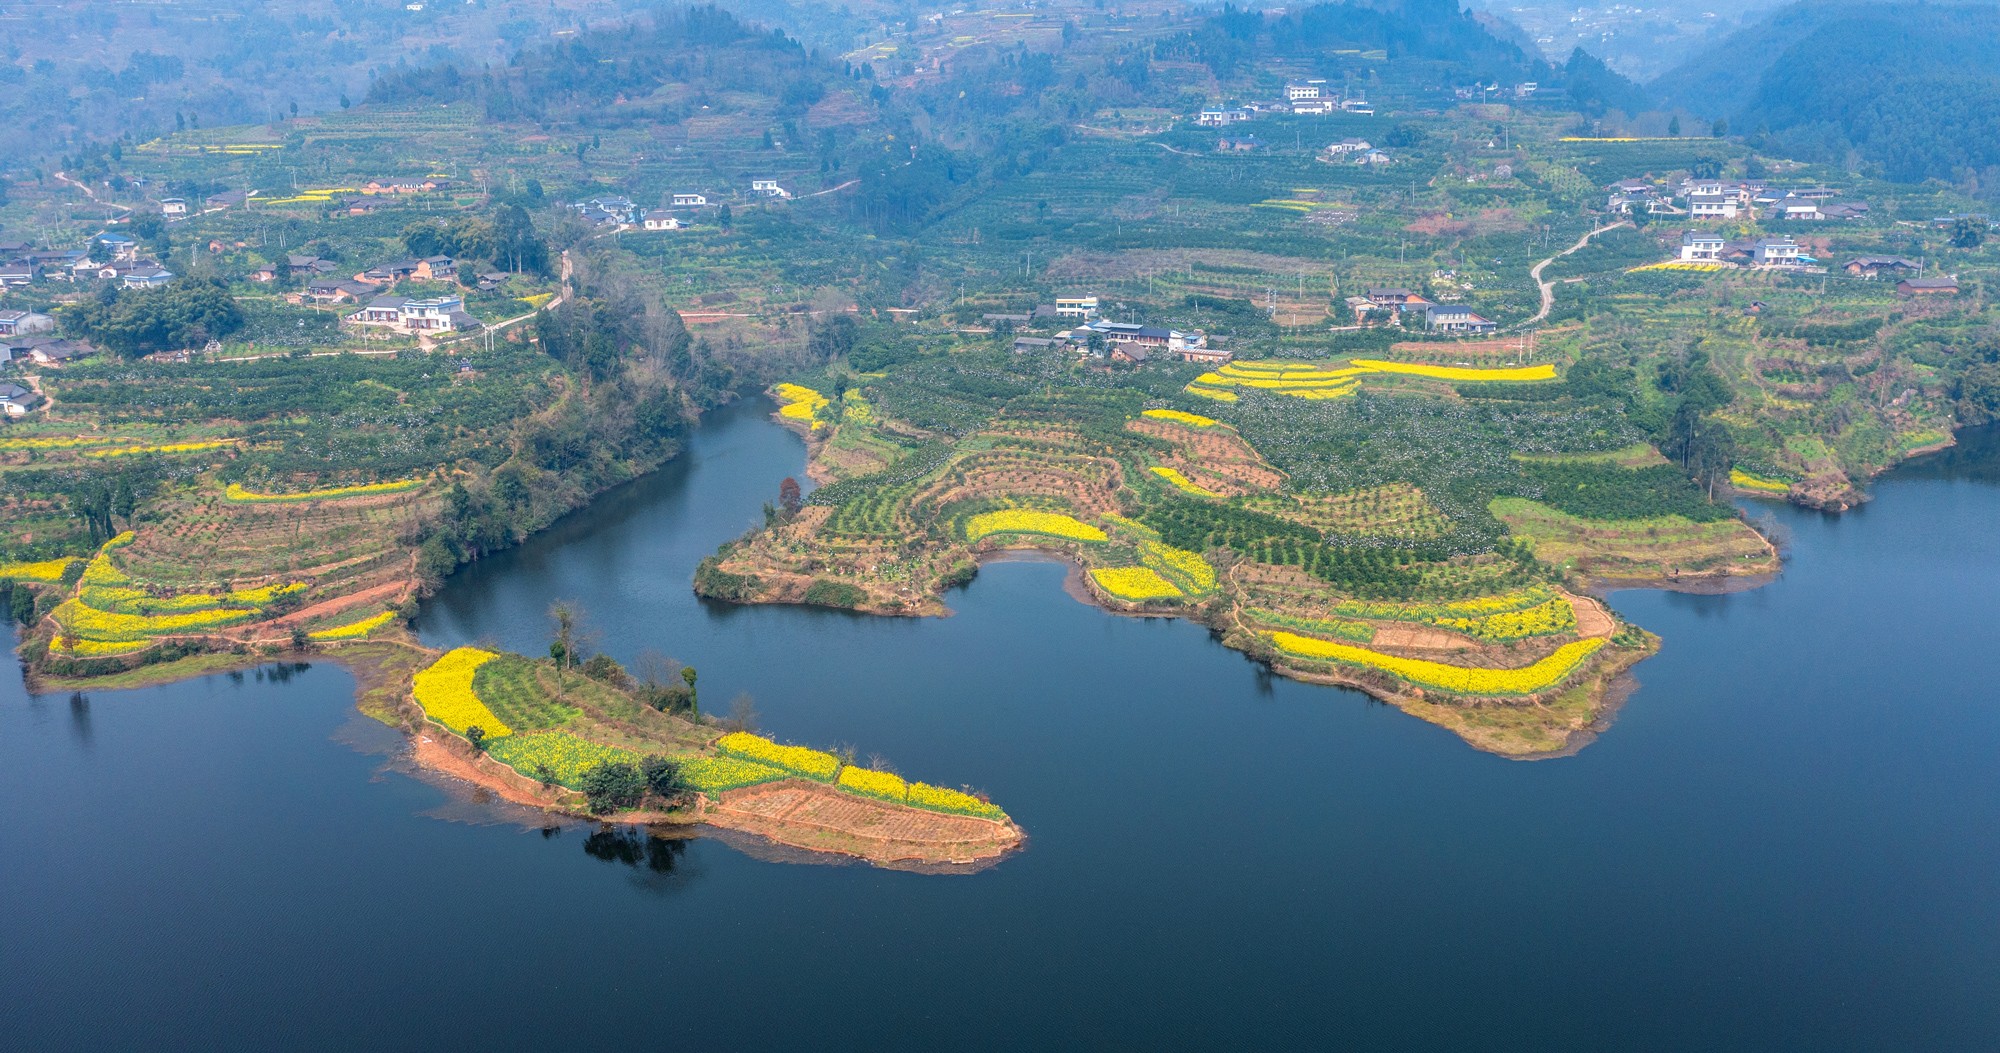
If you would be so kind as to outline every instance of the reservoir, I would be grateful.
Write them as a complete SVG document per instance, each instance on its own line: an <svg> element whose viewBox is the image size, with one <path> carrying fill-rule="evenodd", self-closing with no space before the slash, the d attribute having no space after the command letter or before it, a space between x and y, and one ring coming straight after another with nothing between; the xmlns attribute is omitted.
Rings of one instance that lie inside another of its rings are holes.
<svg viewBox="0 0 2000 1053"><path fill-rule="evenodd" d="M355 714L352 679L334 662L273 666L153 689L30 696L8 676L0 698L0 1048L67 1049L1073 1048L1722 1049L1758 1050L1991 1049L2000 1024L2000 617L2000 443L1990 431L1878 481L1873 502L1840 518L1770 506L1791 558L1780 581L1756 591L1714 597L1620 591L1612 604L1665 641L1611 729L1571 758L1503 761L1355 692L1275 680L1189 622L1109 616L1064 594L1065 566L1027 559L988 564L942 619L892 621L810 609L705 605L688 586L697 561L756 522L784 476L803 476L803 448L754 402L711 415L680 459L513 550L462 570L423 611L423 640L545 652L551 600L579 603L601 649L631 665L648 649L697 666L703 708L721 712L746 695L772 737L879 756L909 777L985 789L1029 831L1027 849L978 874L939 876L797 860L709 837L673 841L522 815L404 769L398 735Z"/></svg>

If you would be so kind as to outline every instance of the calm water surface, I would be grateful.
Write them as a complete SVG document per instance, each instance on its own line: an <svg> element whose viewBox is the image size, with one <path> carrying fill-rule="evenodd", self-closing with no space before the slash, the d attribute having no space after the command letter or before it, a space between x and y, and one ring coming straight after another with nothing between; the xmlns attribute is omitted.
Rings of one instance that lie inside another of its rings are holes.
<svg viewBox="0 0 2000 1053"><path fill-rule="evenodd" d="M687 586L696 561L745 527L803 459L798 442L747 407L713 418L682 461L517 550L462 572L427 609L420 631L438 646L480 640L540 652L551 598L580 600L610 653L629 662L649 648L696 664L709 707L748 692L771 734L882 755L912 776L987 788L1032 834L1027 852L972 877L924 877L855 866L766 863L713 840L667 843L569 825L545 831L459 799L394 767L395 735L353 715L351 678L326 662L136 691L30 697L10 682L0 698L0 1049L767 1047L900 1048L1371 1046L1404 1049L1993 1049L2000 1038L2000 650L1991 598L2000 590L2000 448L1988 437L1880 483L1875 504L1839 519L1774 508L1795 557L1778 584L1720 598L1620 592L1615 605L1667 641L1612 731L1575 758L1529 764L1497 760L1358 694L1273 680L1187 623L1110 617L1064 596L1062 566L1032 561L989 565L943 620L891 621L804 610L704 606Z"/></svg>

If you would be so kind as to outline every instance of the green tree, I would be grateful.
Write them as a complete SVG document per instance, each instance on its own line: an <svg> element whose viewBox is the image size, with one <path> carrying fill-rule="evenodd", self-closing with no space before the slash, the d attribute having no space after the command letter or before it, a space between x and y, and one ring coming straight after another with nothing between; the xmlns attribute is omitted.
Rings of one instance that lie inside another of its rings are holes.
<svg viewBox="0 0 2000 1053"><path fill-rule="evenodd" d="M472 725L466 729L466 738L475 750L483 750L483 745L486 733L482 726Z"/></svg>
<svg viewBox="0 0 2000 1053"><path fill-rule="evenodd" d="M696 690L697 674L696 669L692 666L684 666L680 673L688 692L688 703L691 715L699 720L699 708Z"/></svg>
<svg viewBox="0 0 2000 1053"><path fill-rule="evenodd" d="M1668 130L1669 137L1680 137L1682 128L1678 114L1669 119Z"/></svg>
<svg viewBox="0 0 2000 1053"><path fill-rule="evenodd" d="M164 289L130 292L108 285L63 313L64 329L127 358L139 358L151 353L203 346L208 340L229 335L244 326L244 315L224 285L216 279L182 277L174 280Z"/></svg>
<svg viewBox="0 0 2000 1053"><path fill-rule="evenodd" d="M647 792L648 782L637 766L625 762L602 763L586 771L579 784L592 813L603 814L636 806Z"/></svg>
<svg viewBox="0 0 2000 1053"><path fill-rule="evenodd" d="M1986 233L1986 223L1978 218L1966 216L1954 219L1948 229L1950 244L1954 247L1964 249L1974 249L1982 246Z"/></svg>
<svg viewBox="0 0 2000 1053"><path fill-rule="evenodd" d="M553 624L553 634L549 652L552 659L556 660L562 671L567 672L573 665L576 649L577 611L569 602L559 600L551 603L547 613Z"/></svg>
<svg viewBox="0 0 2000 1053"><path fill-rule="evenodd" d="M671 805L681 800L689 791L680 763L663 755L650 755L641 760L640 771L649 790Z"/></svg>

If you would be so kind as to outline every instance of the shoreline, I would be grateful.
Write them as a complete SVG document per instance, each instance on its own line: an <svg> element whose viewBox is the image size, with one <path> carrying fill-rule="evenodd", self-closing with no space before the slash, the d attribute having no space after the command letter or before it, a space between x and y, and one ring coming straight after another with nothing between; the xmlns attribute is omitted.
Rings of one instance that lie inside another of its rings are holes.
<svg viewBox="0 0 2000 1053"><path fill-rule="evenodd" d="M354 711L398 731L404 744L395 756L432 785L471 792L473 804L500 802L570 821L661 829L726 833L721 840L740 849L753 841L763 849L749 854L779 861L808 861L808 857L835 857L887 868L930 873L968 873L991 866L1026 847L1027 835L1016 824L934 812L905 805L856 797L800 778L709 794L696 793L693 808L673 811L633 810L601 815L589 812L580 793L560 787L549 790L429 722L410 694L409 673L441 654L412 640L391 638L340 644L322 650L207 654L135 669L133 678L96 677L84 680L40 677L22 667L29 692L145 689L275 663L325 660L339 665L355 678ZM859 811L853 830L835 823L735 807L738 801L767 795L777 787ZM862 831L898 821L921 832L926 827L975 836L933 838L872 836Z"/></svg>

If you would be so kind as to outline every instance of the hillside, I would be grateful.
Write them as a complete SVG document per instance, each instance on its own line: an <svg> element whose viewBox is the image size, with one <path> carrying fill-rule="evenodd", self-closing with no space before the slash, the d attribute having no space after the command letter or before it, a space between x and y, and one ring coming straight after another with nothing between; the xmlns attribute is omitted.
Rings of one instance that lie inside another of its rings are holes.
<svg viewBox="0 0 2000 1053"><path fill-rule="evenodd" d="M1889 178L1911 181L1934 178L1959 182L2000 163L2000 69L1991 60L2000 39L2000 8L1989 4L1802 3L1729 36L1708 53L1663 76L1650 87L1656 100L1700 115L1725 117L1738 131L1755 131L1767 149L1808 159L1838 161L1852 151Z"/></svg>

